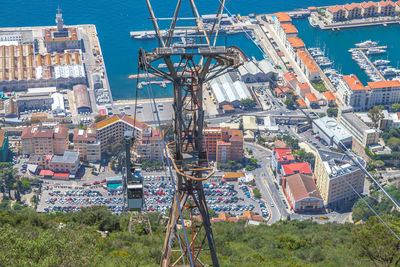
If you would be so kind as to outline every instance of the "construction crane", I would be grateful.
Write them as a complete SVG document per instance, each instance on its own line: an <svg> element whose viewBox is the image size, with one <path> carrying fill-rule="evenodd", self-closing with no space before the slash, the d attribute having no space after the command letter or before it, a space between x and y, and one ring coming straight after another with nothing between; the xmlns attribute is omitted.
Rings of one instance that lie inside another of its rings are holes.
<svg viewBox="0 0 400 267"><path fill-rule="evenodd" d="M161 35L158 22L149 0L146 0L151 19L158 42L158 47L149 52L142 49L139 52L139 69L148 76L153 75L171 81L173 85L173 119L174 141L165 145L165 155L167 159L167 163L172 165L175 173L174 182L174 196L172 206L170 210L160 266L173 266L190 264L190 266L219 266L216 251L210 220L203 188L203 182L210 178L215 171L208 161L207 154L202 144L203 140L202 136L204 116L203 99L203 84L214 78L240 66L244 62L239 50L233 47L216 46L225 0L221 0L214 22L210 27L205 28L196 6L194 0L189 0L195 26L183 27L176 27L181 7L182 0L178 0L170 26L165 37ZM179 36L173 35L176 29L196 33L185 37L190 40L178 44L173 42ZM164 63L167 67L167 72L158 68L159 63ZM200 215L201 220L195 220L196 213Z"/></svg>

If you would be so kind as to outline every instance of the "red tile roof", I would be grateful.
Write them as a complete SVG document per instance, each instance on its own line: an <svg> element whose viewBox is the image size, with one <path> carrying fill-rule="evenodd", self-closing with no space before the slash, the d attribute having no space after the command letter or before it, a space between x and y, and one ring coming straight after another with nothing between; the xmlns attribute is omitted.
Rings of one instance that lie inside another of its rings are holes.
<svg viewBox="0 0 400 267"><path fill-rule="evenodd" d="M400 87L400 81L398 80L392 80L388 81L384 81L372 82L368 82L368 86L372 89L383 88Z"/></svg>
<svg viewBox="0 0 400 267"><path fill-rule="evenodd" d="M299 105L301 107L306 107L307 106L304 100L302 99L297 99L296 101Z"/></svg>
<svg viewBox="0 0 400 267"><path fill-rule="evenodd" d="M379 5L382 7L390 6L395 7L395 3L392 1L383 1L383 0L379 2Z"/></svg>
<svg viewBox="0 0 400 267"><path fill-rule="evenodd" d="M361 5L363 8L378 7L378 3L371 1L367 2L362 2Z"/></svg>
<svg viewBox="0 0 400 267"><path fill-rule="evenodd" d="M291 149L287 148L275 148L272 150L276 153L274 153L275 157L278 162L293 161L294 161L294 157L292 153Z"/></svg>
<svg viewBox="0 0 400 267"><path fill-rule="evenodd" d="M296 173L307 174L312 174L312 172L309 164L305 162L302 162L298 163L294 163L286 164L282 165L283 170L285 174L285 176L292 175Z"/></svg>
<svg viewBox="0 0 400 267"><path fill-rule="evenodd" d="M336 99L336 98L332 92L323 92L323 94L325 97L327 101L335 101Z"/></svg>
<svg viewBox="0 0 400 267"><path fill-rule="evenodd" d="M331 6L328 8L328 12L329 11L333 13L335 13L341 11L345 11L345 10L343 6L335 5L336 6Z"/></svg>
<svg viewBox="0 0 400 267"><path fill-rule="evenodd" d="M147 124L136 120L136 124L135 121L135 119L128 115L116 114L97 123L93 124L97 129L100 129L110 125L120 120L121 121L123 121L129 124L133 127L135 125L137 129L138 128L141 129L146 128L149 126Z"/></svg>
<svg viewBox="0 0 400 267"><path fill-rule="evenodd" d="M53 177L56 178L69 178L69 173L54 173Z"/></svg>
<svg viewBox="0 0 400 267"><path fill-rule="evenodd" d="M352 74L351 75L347 75L343 76L344 81L346 82L350 89L354 91L359 90L368 90L368 88L364 87L364 86L357 77L356 75Z"/></svg>
<svg viewBox="0 0 400 267"><path fill-rule="evenodd" d="M233 111L236 109L232 106L234 105L223 105L222 107L224 111Z"/></svg>
<svg viewBox="0 0 400 267"><path fill-rule="evenodd" d="M309 85L306 83L298 83L297 86L299 87L300 91L303 90L310 90L311 89Z"/></svg>
<svg viewBox="0 0 400 267"><path fill-rule="evenodd" d="M298 37L291 37L287 38L287 39L293 48L300 48L305 47L305 45L303 41L303 40Z"/></svg>
<svg viewBox="0 0 400 267"><path fill-rule="evenodd" d="M53 176L54 174L54 172L50 170L41 170L39 174L41 176Z"/></svg>
<svg viewBox="0 0 400 267"><path fill-rule="evenodd" d="M345 3L344 8L348 10L352 10L356 8L362 9L361 8L360 4L356 3L352 3L350 4L346 4Z"/></svg>
<svg viewBox="0 0 400 267"><path fill-rule="evenodd" d="M289 187L295 201L298 201L305 198L315 198L322 199L320 194L312 177L313 176L301 174L295 174L287 177L286 178L286 186Z"/></svg>
<svg viewBox="0 0 400 267"><path fill-rule="evenodd" d="M94 136L88 135L88 131L86 130L75 129L74 132L73 141L81 141L94 142L96 141L96 137ZM79 134L80 131L83 134Z"/></svg>
<svg viewBox="0 0 400 267"><path fill-rule="evenodd" d="M294 73L290 72L286 72L288 73L284 73L283 75L286 80L286 81L290 82L294 80L297 81L298 81Z"/></svg>
<svg viewBox="0 0 400 267"><path fill-rule="evenodd" d="M294 25L290 24L281 24L281 26L285 33L288 34L298 33L298 31Z"/></svg>
<svg viewBox="0 0 400 267"><path fill-rule="evenodd" d="M280 23L282 23L291 22L292 20L288 14L284 12L280 12L273 14L276 16Z"/></svg>
<svg viewBox="0 0 400 267"><path fill-rule="evenodd" d="M315 95L316 94L311 93L307 93L305 96L307 100L308 99L309 102L317 102L318 100Z"/></svg>

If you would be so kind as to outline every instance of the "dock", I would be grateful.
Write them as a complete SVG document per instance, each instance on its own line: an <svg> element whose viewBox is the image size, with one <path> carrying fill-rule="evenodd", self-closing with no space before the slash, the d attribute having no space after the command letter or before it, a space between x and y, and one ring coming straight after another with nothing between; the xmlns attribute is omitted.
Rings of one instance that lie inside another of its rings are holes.
<svg viewBox="0 0 400 267"><path fill-rule="evenodd" d="M365 49L359 48L354 48L359 51L360 51L360 52L369 65L373 68L374 72L383 80L381 81L385 81L386 79L382 74L371 61L366 55L364 52ZM376 48L386 48L386 46L381 46L379 47L373 47Z"/></svg>

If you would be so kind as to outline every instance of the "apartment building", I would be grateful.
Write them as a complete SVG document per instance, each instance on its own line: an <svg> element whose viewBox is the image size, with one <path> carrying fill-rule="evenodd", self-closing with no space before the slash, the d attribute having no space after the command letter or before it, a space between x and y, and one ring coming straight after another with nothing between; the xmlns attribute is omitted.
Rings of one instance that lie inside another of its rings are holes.
<svg viewBox="0 0 400 267"><path fill-rule="evenodd" d="M289 204L294 211L295 212L315 212L323 210L323 200L313 179L312 176L303 174L295 174L290 176L286 177L285 193L287 197Z"/></svg>
<svg viewBox="0 0 400 267"><path fill-rule="evenodd" d="M78 151L80 159L89 161L90 162L99 162L101 159L101 146L99 142L96 137L96 132L92 129L85 130L81 129L75 129L74 132L73 141L74 145L74 149Z"/></svg>
<svg viewBox="0 0 400 267"><path fill-rule="evenodd" d="M290 37L286 39L285 44L285 45L288 49L290 53L293 57L293 59L296 55L297 50L301 50L305 49L305 45L303 41L303 40L298 37Z"/></svg>
<svg viewBox="0 0 400 267"><path fill-rule="evenodd" d="M378 16L379 12L379 7L378 3L371 1L367 2L362 2L361 5L362 8L361 13L363 17L374 17Z"/></svg>
<svg viewBox="0 0 400 267"><path fill-rule="evenodd" d="M309 80L313 82L319 81L321 79L319 71L317 67L314 63L312 59L309 55L305 50L298 50L297 53L296 61L299 65L302 70Z"/></svg>
<svg viewBox="0 0 400 267"><path fill-rule="evenodd" d="M271 163L271 168L276 172L274 173L279 174L280 172L281 167L283 164L287 164L294 163L295 161L294 155L292 153L291 149L287 148L274 148L272 152Z"/></svg>
<svg viewBox="0 0 400 267"><path fill-rule="evenodd" d="M137 151L141 161L150 160L150 161L161 160L163 156L163 145L161 133L159 129L155 129L147 128L143 130L142 135L142 139L139 141Z"/></svg>
<svg viewBox="0 0 400 267"><path fill-rule="evenodd" d="M346 10L343 6L337 5L333 6L330 6L326 11L326 16L331 22L342 21L346 19Z"/></svg>
<svg viewBox="0 0 400 267"><path fill-rule="evenodd" d="M291 88L295 88L297 83L298 83L298 80L296 76L293 72L287 72L283 74L283 76L288 87L289 86Z"/></svg>
<svg viewBox="0 0 400 267"><path fill-rule="evenodd" d="M367 111L377 105L382 105L388 107L394 103L400 102L400 81L396 80L373 82L368 82L368 86L364 86L357 77L355 74L343 76L343 79L339 82L337 94L347 106L351 106L356 112L363 111Z"/></svg>
<svg viewBox="0 0 400 267"><path fill-rule="evenodd" d="M314 93L307 93L309 94L305 94L305 102L307 105L307 106L311 108L315 106L318 106L318 100Z"/></svg>
<svg viewBox="0 0 400 267"><path fill-rule="evenodd" d="M296 87L296 93L302 97L303 98L306 96L304 95L311 93L311 87L305 82L303 83L297 83L295 89Z"/></svg>
<svg viewBox="0 0 400 267"><path fill-rule="evenodd" d="M327 92L323 92L323 95L326 101L328 106L331 107L336 106L336 98L334 94L332 92L328 91Z"/></svg>
<svg viewBox="0 0 400 267"><path fill-rule="evenodd" d="M272 17L274 22L274 25L276 32L279 32L281 25L286 24L291 24L292 20L290 16L287 13L283 12L277 12L279 13L275 13Z"/></svg>
<svg viewBox="0 0 400 267"><path fill-rule="evenodd" d="M230 160L241 161L243 158L243 135L242 131L238 130L233 130L228 128L214 127L208 127L203 129L203 149L207 152L207 156L209 160L215 160L218 162L226 162Z"/></svg>
<svg viewBox="0 0 400 267"><path fill-rule="evenodd" d="M379 131L375 129L372 129L365 124L352 110L351 108L345 107L339 107L338 120L353 137L362 147L366 147L373 144L377 144L379 139Z"/></svg>
<svg viewBox="0 0 400 267"><path fill-rule="evenodd" d="M346 4L345 3L344 8L346 11L346 19L356 19L361 17L362 9L361 5L357 3L352 3L350 4Z"/></svg>
<svg viewBox="0 0 400 267"><path fill-rule="evenodd" d="M65 151L67 146L68 138L68 129L63 125L56 125L55 127L38 124L39 125L29 126L23 128L21 137L23 154L51 154L62 155Z"/></svg>
<svg viewBox="0 0 400 267"><path fill-rule="evenodd" d="M132 131L136 139L140 140L142 136L142 131L146 128L148 128L148 125L136 120L130 116L120 114L116 114L101 121L97 123L92 124L90 128L92 128L96 133L96 138L100 141L101 149L103 153L110 138L113 137L115 142L119 142L123 140L125 131Z"/></svg>
<svg viewBox="0 0 400 267"><path fill-rule="evenodd" d="M394 2L392 1L383 1L383 0L379 2L379 14L382 16L394 16L396 11L396 6Z"/></svg>
<svg viewBox="0 0 400 267"><path fill-rule="evenodd" d="M306 162L293 162L295 163L283 164L281 167L278 175L277 176L280 185L281 184L284 188L286 184L286 178L289 176L296 174L301 174L312 175L312 171L310 165Z"/></svg>
<svg viewBox="0 0 400 267"><path fill-rule="evenodd" d="M361 169L358 168L345 154L323 150L318 150L317 152L314 172L316 179L316 184L322 197L325 206L334 208L338 208L348 204L354 203L358 197L352 188L353 187L357 193L362 194L364 186L364 180L365 176ZM365 166L365 162L361 158L357 158L358 161Z"/></svg>
<svg viewBox="0 0 400 267"><path fill-rule="evenodd" d="M56 155L51 158L50 163L50 169L54 172L64 173L68 173L74 175L75 175L79 168L80 164L79 157L79 153L76 151L65 151L63 155L61 156Z"/></svg>

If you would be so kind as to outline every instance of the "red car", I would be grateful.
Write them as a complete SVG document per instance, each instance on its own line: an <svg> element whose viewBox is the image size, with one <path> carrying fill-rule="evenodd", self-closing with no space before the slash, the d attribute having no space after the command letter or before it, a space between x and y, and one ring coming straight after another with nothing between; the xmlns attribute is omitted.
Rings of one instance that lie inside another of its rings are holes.
<svg viewBox="0 0 400 267"><path fill-rule="evenodd" d="M95 181L94 183L93 181L93 185L100 184L100 182L99 181Z"/></svg>
<svg viewBox="0 0 400 267"><path fill-rule="evenodd" d="M100 182L103 183L107 182L106 181L106 179L104 179Z"/></svg>

